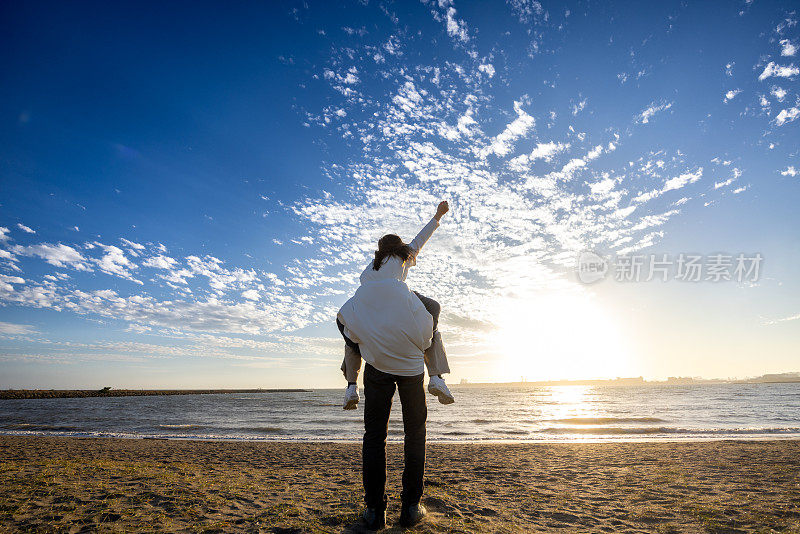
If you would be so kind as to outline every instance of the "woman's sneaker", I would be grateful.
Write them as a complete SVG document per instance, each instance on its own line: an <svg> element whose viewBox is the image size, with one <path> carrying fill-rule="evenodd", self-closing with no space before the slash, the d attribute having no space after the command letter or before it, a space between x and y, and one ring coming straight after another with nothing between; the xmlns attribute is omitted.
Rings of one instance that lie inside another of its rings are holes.
<svg viewBox="0 0 800 534"><path fill-rule="evenodd" d="M445 405L454 403L455 399L446 384L443 378L435 375L430 378L428 389L429 393L437 397L440 403L445 404Z"/></svg>
<svg viewBox="0 0 800 534"><path fill-rule="evenodd" d="M352 384L347 386L344 399L343 408L345 410L353 410L357 408L357 405L360 399L358 392L357 386L356 384Z"/></svg>

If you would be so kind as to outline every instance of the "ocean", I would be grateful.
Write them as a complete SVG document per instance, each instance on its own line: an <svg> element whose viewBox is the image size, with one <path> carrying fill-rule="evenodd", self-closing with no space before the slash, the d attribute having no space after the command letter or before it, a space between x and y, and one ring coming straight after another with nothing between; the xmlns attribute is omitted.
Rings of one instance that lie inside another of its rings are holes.
<svg viewBox="0 0 800 534"><path fill-rule="evenodd" d="M618 386L530 386L526 385L452 386L457 403L445 407L428 395L428 441L593 441L800 438L800 383L776 384L741 384ZM0 400L0 434L102 437L243 440L360 441L363 430L363 402L355 412L341 409L343 389L302 392L269 392L238 394L73 398L26 400ZM399 399L396 395L389 425L389 441L402 441L403 433Z"/></svg>

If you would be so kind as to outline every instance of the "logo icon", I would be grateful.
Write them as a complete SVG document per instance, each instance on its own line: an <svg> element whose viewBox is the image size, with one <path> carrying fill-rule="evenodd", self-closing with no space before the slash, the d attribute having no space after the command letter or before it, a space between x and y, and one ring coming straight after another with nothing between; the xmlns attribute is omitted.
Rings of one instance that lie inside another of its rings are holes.
<svg viewBox="0 0 800 534"><path fill-rule="evenodd" d="M604 279L608 271L609 267L608 262L601 256L591 251L581 251L578 256L576 268L578 279L585 284L590 284Z"/></svg>

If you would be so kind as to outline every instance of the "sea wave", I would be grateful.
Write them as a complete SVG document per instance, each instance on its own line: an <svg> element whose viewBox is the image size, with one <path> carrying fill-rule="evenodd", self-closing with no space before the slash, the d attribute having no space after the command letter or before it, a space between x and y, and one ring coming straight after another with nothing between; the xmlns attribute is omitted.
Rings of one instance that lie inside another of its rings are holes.
<svg viewBox="0 0 800 534"><path fill-rule="evenodd" d="M540 433L563 435L575 434L588 435L652 435L661 434L695 436L706 435L752 435L775 434L793 434L800 433L800 427L739 428L692 428L662 427L579 427L575 428L565 427L555 427L540 429Z"/></svg>
<svg viewBox="0 0 800 534"><path fill-rule="evenodd" d="M455 442L553 442L570 441L574 439L612 441L645 440L649 441L670 440L743 439L792 439L800 437L800 427L751 428L733 429L696 429L653 427L636 429L603 427L594 429L584 428L566 429L562 427L529 432L501 431L490 433L475 433L456 431L428 436L428 443ZM340 442L361 443L361 436L341 436L337 437L282 433L249 433L233 434L208 432L198 433L139 433L133 432L33 430L28 428L18 430L0 429L0 435L45 436L54 436L133 439L200 440L257 442L268 441L293 442ZM403 438L402 431L390 431L388 441L402 444Z"/></svg>
<svg viewBox="0 0 800 534"><path fill-rule="evenodd" d="M73 432L83 430L79 427L64 425L36 424L37 423L14 423L12 424L7 424L3 426L4 429L13 430L37 431L68 432Z"/></svg>
<svg viewBox="0 0 800 534"><path fill-rule="evenodd" d="M550 419L545 421L550 422L578 425L599 425L625 423L660 423L667 422L667 420L655 417L607 417L585 418L575 417L577 418Z"/></svg>
<svg viewBox="0 0 800 534"><path fill-rule="evenodd" d="M250 432L268 434L278 434L286 432L282 427L270 426L254 426L252 427L236 428L224 429L226 430L246 432Z"/></svg>

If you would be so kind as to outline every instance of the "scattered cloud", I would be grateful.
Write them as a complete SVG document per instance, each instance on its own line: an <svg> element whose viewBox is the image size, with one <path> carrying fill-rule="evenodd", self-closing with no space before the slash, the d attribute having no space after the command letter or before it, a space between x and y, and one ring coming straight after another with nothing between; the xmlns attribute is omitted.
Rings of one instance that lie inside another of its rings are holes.
<svg viewBox="0 0 800 534"><path fill-rule="evenodd" d="M323 104L298 103L323 146L328 135L355 148L354 156L336 157L322 170L332 185L281 207L302 223L303 235L280 233L265 240L298 252L284 262L245 269L200 251L177 254L143 239L141 244L121 237L115 246L98 242L15 245L7 227L0 227L0 259L12 261L17 255L54 268L41 277L38 269L0 276L0 303L56 310L126 323L130 332L173 336L187 343L178 350L198 356L233 357L230 349L339 355L341 340L300 335L298 330L330 323L338 304L356 287L358 275L372 253L376 239L389 229L403 236L413 236L442 197L451 201L451 212L409 280L410 285L441 300L448 315L447 327L457 340L481 342L473 326L497 327L503 302L532 300L537 291L582 292L564 273L572 266L576 251L588 248L625 253L655 244L693 198L709 204L738 185L739 170L728 165L709 167L705 181L703 167L679 150L640 143L636 136L660 131L654 115L673 109L674 101L654 100L631 119L638 107L627 109L623 125L586 113L577 122L599 121L591 129L568 123L593 101L592 112L601 101L592 94L556 105L531 90L531 98L512 85L504 85L502 96L493 93L512 67L500 48L477 54L477 43L484 35L461 19L452 0L425 2L453 53L433 60L411 54L414 35L395 26L390 35L348 27L339 32L348 47L332 48L331 57L314 70L315 81L326 86ZM526 28L509 25L540 42L535 25L551 17L538 1L509 0L510 10ZM758 78L793 78L799 69L770 62ZM621 83L647 75L654 69L631 63L618 77ZM777 87L760 96L762 116L772 116L767 96L783 102L788 93ZM795 120L800 110L791 106L773 117L778 126ZM130 352L140 358L152 347L130 344ZM724 103L742 93L738 88L725 92ZM734 61L725 65L725 75L733 77ZM154 354L176 354L164 348L152 349ZM247 365L262 365L266 362L244 358ZM793 165L780 174L796 177ZM80 351L105 351L101 344ZM248 340L228 334L265 337Z"/></svg>
<svg viewBox="0 0 800 534"><path fill-rule="evenodd" d="M481 64L477 67L479 71L484 73L485 74L490 78L494 77L495 73L495 69L493 65L491 64Z"/></svg>
<svg viewBox="0 0 800 534"><path fill-rule="evenodd" d="M786 90L782 88L777 86L773 86L770 92L773 97L780 102L783 102L787 94Z"/></svg>
<svg viewBox="0 0 800 534"><path fill-rule="evenodd" d="M723 101L726 103L730 101L736 97L736 96L742 92L741 89L733 89L735 90L730 90L725 93Z"/></svg>
<svg viewBox="0 0 800 534"><path fill-rule="evenodd" d="M510 6L513 13L518 19L521 24L529 24L544 13L544 10L541 3L535 0L507 0L507 4Z"/></svg>
<svg viewBox="0 0 800 534"><path fill-rule="evenodd" d="M762 73L759 75L758 80L763 81L770 77L774 77L791 78L799 74L800 74L800 68L793 66L795 65L783 66L779 65L771 61L767 65Z"/></svg>
<svg viewBox="0 0 800 534"><path fill-rule="evenodd" d="M781 110L775 118L774 121L777 126L781 126L789 122L792 122L797 119L800 115L800 108L796 107Z"/></svg>
<svg viewBox="0 0 800 534"><path fill-rule="evenodd" d="M17 223L17 227L21 230L26 233L32 234L36 234L36 231L25 225L21 223Z"/></svg>
<svg viewBox="0 0 800 534"><path fill-rule="evenodd" d="M657 113L668 110L672 107L673 102L657 104L654 102L639 114L637 122L644 124L648 124L653 116Z"/></svg>

